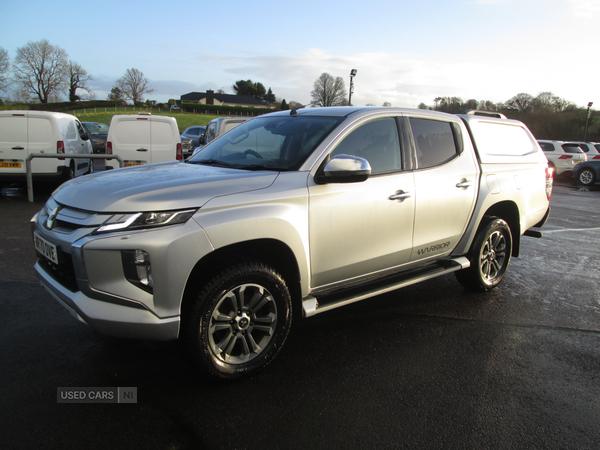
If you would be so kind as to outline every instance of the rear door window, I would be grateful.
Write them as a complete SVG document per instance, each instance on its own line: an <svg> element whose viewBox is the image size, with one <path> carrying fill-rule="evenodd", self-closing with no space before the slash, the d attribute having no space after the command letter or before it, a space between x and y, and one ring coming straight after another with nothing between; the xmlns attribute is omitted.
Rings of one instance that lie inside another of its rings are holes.
<svg viewBox="0 0 600 450"><path fill-rule="evenodd" d="M411 118L409 119L416 147L416 154L419 168L425 168L440 165L453 159L458 153L453 132L451 123L429 119L417 118Z"/></svg>

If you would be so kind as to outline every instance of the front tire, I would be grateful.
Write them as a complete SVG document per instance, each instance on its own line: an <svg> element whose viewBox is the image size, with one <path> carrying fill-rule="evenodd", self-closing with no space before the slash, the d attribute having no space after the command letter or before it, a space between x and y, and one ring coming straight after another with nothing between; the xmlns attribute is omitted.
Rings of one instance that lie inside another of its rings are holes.
<svg viewBox="0 0 600 450"><path fill-rule="evenodd" d="M585 168L578 172L577 180L578 178L579 183L585 186L589 186L594 184L596 180L595 179L595 175L594 171L590 168Z"/></svg>
<svg viewBox="0 0 600 450"><path fill-rule="evenodd" d="M273 361L285 343L291 325L292 313L291 295L283 278L271 268L258 262L246 261L227 268L218 273L203 289L190 309L189 314L184 320L183 333L192 359L202 374L214 379L232 380L253 374Z"/></svg>
<svg viewBox="0 0 600 450"><path fill-rule="evenodd" d="M499 284L508 270L512 251L512 236L509 226L504 220L497 218L491 218L482 224L472 245L469 256L471 264L469 268L456 272L456 278L462 285L471 290L482 292L488 291Z"/></svg>

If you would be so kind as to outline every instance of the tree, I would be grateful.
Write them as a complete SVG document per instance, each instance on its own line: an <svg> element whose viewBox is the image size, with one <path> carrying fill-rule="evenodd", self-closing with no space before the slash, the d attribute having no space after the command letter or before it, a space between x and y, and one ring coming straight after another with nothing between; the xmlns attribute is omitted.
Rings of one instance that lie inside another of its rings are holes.
<svg viewBox="0 0 600 450"><path fill-rule="evenodd" d="M269 88L266 94L265 95L264 100L269 103L275 103L276 101L276 97L271 88L269 86Z"/></svg>
<svg viewBox="0 0 600 450"><path fill-rule="evenodd" d="M107 100L114 102L117 104L124 102L123 93L119 87L115 86L110 90L112 91L107 95Z"/></svg>
<svg viewBox="0 0 600 450"><path fill-rule="evenodd" d="M347 94L345 88L344 80L340 77L335 78L329 74L324 72L314 83L311 93L312 104L316 106L339 106L345 103Z"/></svg>
<svg viewBox="0 0 600 450"><path fill-rule="evenodd" d="M289 110L290 108L285 99L283 99L281 103L280 109L283 110Z"/></svg>
<svg viewBox="0 0 600 450"><path fill-rule="evenodd" d="M520 93L508 100L504 105L509 108L514 109L521 113L533 112L535 104L534 97L529 94L524 93Z"/></svg>
<svg viewBox="0 0 600 450"><path fill-rule="evenodd" d="M471 110L478 110L479 108L479 103L477 100L473 99L470 99L465 102L462 108L462 111Z"/></svg>
<svg viewBox="0 0 600 450"><path fill-rule="evenodd" d="M69 81L69 101L74 102L81 99L77 94L77 89L85 89L88 93L93 95L93 93L86 83L94 78L86 72L81 66L73 61L69 61L68 65Z"/></svg>
<svg viewBox="0 0 600 450"><path fill-rule="evenodd" d="M561 112L573 107L571 103L555 95L551 92L540 92L534 100L534 104L535 110L545 110L555 112Z"/></svg>
<svg viewBox="0 0 600 450"><path fill-rule="evenodd" d="M134 105L143 100L143 95L152 93L155 89L150 88L148 79L144 77L142 72L134 68L127 70L123 77L119 78L116 85L122 92L124 97L130 99Z"/></svg>
<svg viewBox="0 0 600 450"><path fill-rule="evenodd" d="M9 76L8 76L10 65L10 60L7 51L0 46L0 92L5 91L9 84Z"/></svg>
<svg viewBox="0 0 600 450"><path fill-rule="evenodd" d="M13 70L15 79L20 86L28 92L36 95L41 103L47 103L51 95L56 95L65 90L68 81L67 60L67 53L61 48L51 45L48 40L44 39L38 42L30 42L24 46L17 49L17 54L14 61Z"/></svg>
<svg viewBox="0 0 600 450"><path fill-rule="evenodd" d="M248 96L271 103L275 101L276 97L270 87L268 93L263 84L259 82L254 83L250 80L238 80L233 86L234 91L237 95Z"/></svg>

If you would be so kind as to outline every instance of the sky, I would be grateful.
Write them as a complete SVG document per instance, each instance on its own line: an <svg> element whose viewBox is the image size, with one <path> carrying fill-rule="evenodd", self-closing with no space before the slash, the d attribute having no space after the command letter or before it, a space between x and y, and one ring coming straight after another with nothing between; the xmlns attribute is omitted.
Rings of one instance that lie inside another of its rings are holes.
<svg viewBox="0 0 600 450"><path fill-rule="evenodd" d="M394 106L415 108L421 103L433 106L435 97L455 97L503 102L520 93L535 95L548 91L583 108L591 101L600 107L600 61L597 26L600 21L600 0L371 0L367 1L305 0L299 2L275 0L249 1L128 0L95 2L58 0L26 0L19 2L0 0L0 44L13 60L19 47L44 39L66 51L71 60L81 65L93 78L89 85L98 100L104 100L118 78L131 68L141 70L155 91L144 98L164 102L190 92L222 89L229 94L234 94L233 85L238 79L260 82L280 99L308 105L315 80L324 72L344 79L348 91L350 70L355 69L353 105L381 105L387 101Z"/></svg>

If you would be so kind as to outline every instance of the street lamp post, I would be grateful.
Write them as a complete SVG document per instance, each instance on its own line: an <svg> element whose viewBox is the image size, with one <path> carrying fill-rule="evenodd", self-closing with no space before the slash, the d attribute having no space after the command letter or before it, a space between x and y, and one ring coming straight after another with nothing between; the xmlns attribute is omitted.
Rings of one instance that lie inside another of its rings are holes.
<svg viewBox="0 0 600 450"><path fill-rule="evenodd" d="M354 88L353 79L354 75L355 77L357 73L357 69L352 69L350 73L350 79L349 98L349 106L352 106L351 100Z"/></svg>
<svg viewBox="0 0 600 450"><path fill-rule="evenodd" d="M584 137L584 142L587 142L587 134L588 126L590 115L590 108L592 107L593 103L594 102L589 102L587 108L586 122L585 126Z"/></svg>

